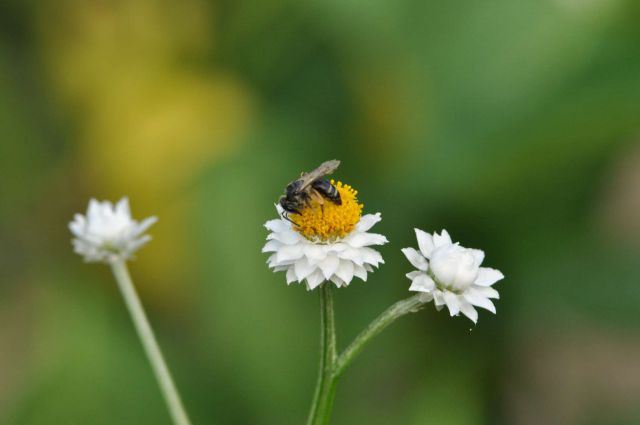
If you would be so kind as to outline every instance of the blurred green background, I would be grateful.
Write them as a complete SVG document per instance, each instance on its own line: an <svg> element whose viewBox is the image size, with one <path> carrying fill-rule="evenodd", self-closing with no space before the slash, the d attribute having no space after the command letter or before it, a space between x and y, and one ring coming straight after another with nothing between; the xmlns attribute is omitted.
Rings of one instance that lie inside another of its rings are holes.
<svg viewBox="0 0 640 425"><path fill-rule="evenodd" d="M94 197L114 200L129 195L135 218L156 214L161 220L150 230L154 238L130 268L194 424L301 424L305 420L315 381L319 323L317 294L298 286L286 287L283 275L270 273L260 252L266 233L262 223L276 215L273 206L286 182L330 157L343 160L338 176L358 189L366 211L384 213L377 229L392 241L381 249L387 263L367 281L336 292L338 337L342 347L383 308L407 295L409 265L399 248L415 245L413 226L432 231L446 228L461 244L486 250L486 264L501 269L508 278L499 283L498 315L481 312L478 327L463 317L453 319L431 307L396 323L376 340L346 374L338 389L333 423L354 425L579 424L640 425L640 4L637 0L349 1L173 1L0 0L0 423L10 425L169 424L169 417L107 266L85 264L72 252L67 222Z"/></svg>

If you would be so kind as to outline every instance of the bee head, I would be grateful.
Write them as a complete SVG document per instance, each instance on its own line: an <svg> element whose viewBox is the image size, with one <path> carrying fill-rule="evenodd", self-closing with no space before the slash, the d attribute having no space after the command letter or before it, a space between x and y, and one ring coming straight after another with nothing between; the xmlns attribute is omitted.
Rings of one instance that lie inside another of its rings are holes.
<svg viewBox="0 0 640 425"><path fill-rule="evenodd" d="M299 214L300 213L298 209L299 206L298 203L292 200L285 196L282 196L279 201L279 204L286 212L291 213Z"/></svg>

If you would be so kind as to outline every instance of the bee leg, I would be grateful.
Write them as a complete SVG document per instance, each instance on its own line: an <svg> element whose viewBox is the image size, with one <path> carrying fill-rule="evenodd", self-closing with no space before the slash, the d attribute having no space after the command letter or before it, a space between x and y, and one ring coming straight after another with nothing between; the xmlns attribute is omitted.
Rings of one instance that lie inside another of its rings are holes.
<svg viewBox="0 0 640 425"><path fill-rule="evenodd" d="M290 219L287 214L286 211L284 211L281 213L281 217L287 221L288 221L293 224L297 226L297 223Z"/></svg>
<svg viewBox="0 0 640 425"><path fill-rule="evenodd" d="M316 190L315 189L311 191L311 198L315 201L322 207L324 204L324 200L325 200L322 194Z"/></svg>

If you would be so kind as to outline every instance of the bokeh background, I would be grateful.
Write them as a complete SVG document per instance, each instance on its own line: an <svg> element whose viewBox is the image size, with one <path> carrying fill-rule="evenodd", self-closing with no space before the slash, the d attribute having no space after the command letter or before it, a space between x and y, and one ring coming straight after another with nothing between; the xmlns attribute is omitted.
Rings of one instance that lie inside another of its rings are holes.
<svg viewBox="0 0 640 425"><path fill-rule="evenodd" d="M342 159L338 177L358 188L366 211L384 213L378 229L392 241L381 250L387 263L365 283L357 281L337 294L338 339L342 347L383 308L407 295L409 266L399 249L414 244L413 226L432 231L447 228L457 241L486 250L486 263L505 272L496 316L482 311L478 325L431 308L401 320L376 339L344 377L338 390L333 423L355 425L579 424L600 425L640 424L640 3L635 0L340 1L64 0L0 1L0 423L10 425L169 424L169 417L107 266L84 263L72 252L67 224L74 213L84 211L89 197L114 200L129 195L135 217L159 215L153 239L130 268L194 424L301 424L305 420L315 381L319 324L318 297L268 271L260 250L267 232L261 225L276 214L273 205L287 182L328 158Z"/></svg>

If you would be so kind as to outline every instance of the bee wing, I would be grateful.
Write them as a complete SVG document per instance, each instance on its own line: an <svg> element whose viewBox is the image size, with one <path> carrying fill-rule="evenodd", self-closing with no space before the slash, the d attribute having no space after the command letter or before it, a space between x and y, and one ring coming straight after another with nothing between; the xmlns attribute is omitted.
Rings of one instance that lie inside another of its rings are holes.
<svg viewBox="0 0 640 425"><path fill-rule="evenodd" d="M299 179L303 181L300 187L300 191L304 189L316 180L324 176L333 173L337 169L340 164L340 160L330 160L323 163L315 169L308 173L304 173Z"/></svg>

